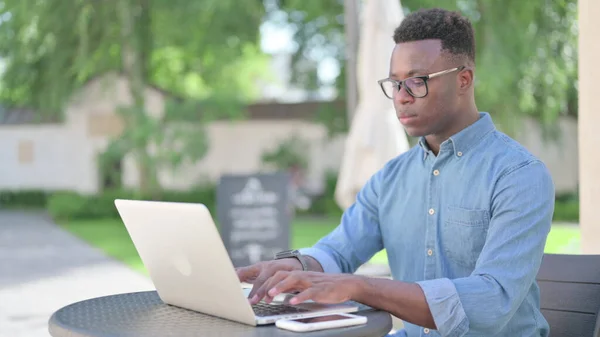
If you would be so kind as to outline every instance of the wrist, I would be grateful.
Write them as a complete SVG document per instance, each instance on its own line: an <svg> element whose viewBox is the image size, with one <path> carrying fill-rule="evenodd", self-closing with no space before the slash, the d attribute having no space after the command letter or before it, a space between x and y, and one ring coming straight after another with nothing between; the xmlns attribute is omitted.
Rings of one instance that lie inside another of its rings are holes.
<svg viewBox="0 0 600 337"><path fill-rule="evenodd" d="M318 272L324 272L323 268L319 262L313 257L308 255L304 255L304 256L306 259L308 265L308 269L309 271Z"/></svg>
<svg viewBox="0 0 600 337"><path fill-rule="evenodd" d="M289 271L293 271L297 270L302 271L303 269L303 267L299 260L297 258L291 257L292 258L287 258L281 259L281 261L285 261L289 269Z"/></svg>
<svg viewBox="0 0 600 337"><path fill-rule="evenodd" d="M275 260L279 260L283 259L285 260L289 259L293 259L297 261L300 265L301 266L300 270L307 271L309 270L308 261L307 261L305 256L304 256L297 250L287 250L277 253L275 256Z"/></svg>
<svg viewBox="0 0 600 337"><path fill-rule="evenodd" d="M369 285L367 277L358 275L349 275L348 286L349 288L350 300L358 302L361 302L368 290Z"/></svg>

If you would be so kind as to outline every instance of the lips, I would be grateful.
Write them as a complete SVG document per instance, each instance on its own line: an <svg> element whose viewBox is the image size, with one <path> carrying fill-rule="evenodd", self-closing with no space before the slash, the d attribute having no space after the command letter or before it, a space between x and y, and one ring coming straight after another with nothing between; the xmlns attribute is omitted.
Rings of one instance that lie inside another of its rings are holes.
<svg viewBox="0 0 600 337"><path fill-rule="evenodd" d="M402 125L403 124L407 124L411 122L411 121L417 117L416 115L400 114L398 117L398 118Z"/></svg>
<svg viewBox="0 0 600 337"><path fill-rule="evenodd" d="M416 115L410 114L402 114L402 113L398 115L398 118L405 119L409 118L416 117Z"/></svg>

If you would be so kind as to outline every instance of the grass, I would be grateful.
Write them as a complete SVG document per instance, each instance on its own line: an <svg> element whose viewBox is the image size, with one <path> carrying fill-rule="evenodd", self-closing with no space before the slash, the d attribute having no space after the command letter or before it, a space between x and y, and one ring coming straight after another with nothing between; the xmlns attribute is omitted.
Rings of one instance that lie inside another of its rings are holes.
<svg viewBox="0 0 600 337"><path fill-rule="evenodd" d="M545 248L545 253L570 254L580 254L580 231L579 226L571 224L554 224L548 237Z"/></svg>
<svg viewBox="0 0 600 337"><path fill-rule="evenodd" d="M146 273L146 271L125 228L120 220L110 219L99 219L95 220L73 221L60 223L60 226L64 228L83 240L100 249L110 256L125 263L135 270ZM311 246L315 243L322 237L334 229L336 225L335 221L306 219L295 221L291 227L292 237L291 244L292 248L298 248ZM386 255L379 253L374 259L380 263L387 263Z"/></svg>
<svg viewBox="0 0 600 337"><path fill-rule="evenodd" d="M102 250L108 255L123 262L135 270L145 274L146 271L121 221L112 219L102 219L99 220L73 221L59 224L64 228L94 246ZM315 243L322 237L334 229L337 224L336 220L320 219L298 219L292 223L292 239L291 244L292 248L308 247ZM561 253L578 254L580 234L578 226L554 224L546 244L546 253ZM376 254L372 259L371 263L387 263L387 254L383 251Z"/></svg>

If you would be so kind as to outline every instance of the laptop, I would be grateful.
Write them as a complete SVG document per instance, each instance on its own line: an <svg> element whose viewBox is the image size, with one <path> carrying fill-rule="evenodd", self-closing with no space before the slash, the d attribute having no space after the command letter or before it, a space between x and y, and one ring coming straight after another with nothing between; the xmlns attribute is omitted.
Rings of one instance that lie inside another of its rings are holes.
<svg viewBox="0 0 600 337"><path fill-rule="evenodd" d="M309 301L292 306L286 303L285 297L289 298L290 294L284 294L283 298L275 298L274 304L268 304L263 301L251 306L247 299L250 289L241 284L208 208L202 204L116 199L115 205L137 251L149 274L159 296L164 303L210 315L254 326L269 324L281 319L304 318L336 313L346 313L358 311L358 305L351 305L347 303L332 305Z"/></svg>

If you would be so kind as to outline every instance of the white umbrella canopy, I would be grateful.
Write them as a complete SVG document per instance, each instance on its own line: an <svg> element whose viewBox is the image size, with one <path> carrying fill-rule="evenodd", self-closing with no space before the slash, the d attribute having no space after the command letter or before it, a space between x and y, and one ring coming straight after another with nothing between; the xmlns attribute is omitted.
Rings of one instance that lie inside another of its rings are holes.
<svg viewBox="0 0 600 337"><path fill-rule="evenodd" d="M359 101L350 128L346 142L344 155L335 190L335 200L343 210L354 204L357 194L371 176L379 170L390 160L408 150L410 146L403 128L396 117L392 101L385 97L378 84L377 80L387 77L389 73L390 57L394 47L392 36L395 28L400 24L404 17L399 0L366 0L364 6L360 34L357 62L357 80Z"/></svg>

